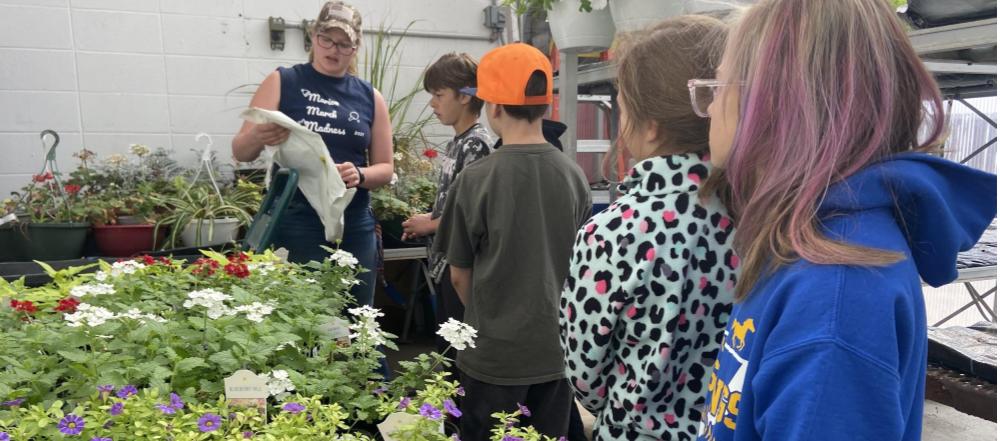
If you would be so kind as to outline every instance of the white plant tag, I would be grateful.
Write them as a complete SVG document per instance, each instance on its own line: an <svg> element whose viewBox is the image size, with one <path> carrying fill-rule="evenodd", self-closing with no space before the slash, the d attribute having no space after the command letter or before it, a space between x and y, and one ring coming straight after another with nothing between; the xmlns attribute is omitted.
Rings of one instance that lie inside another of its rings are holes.
<svg viewBox="0 0 1000 441"><path fill-rule="evenodd" d="M424 417L417 415L401 412L396 412L389 415L386 420L379 424L377 426L382 436L385 441L398 441L393 435L404 426L415 423Z"/></svg>
<svg viewBox="0 0 1000 441"><path fill-rule="evenodd" d="M333 317L331 320L320 326L320 331L329 338L335 341L339 347L347 347L351 344L349 322L339 317Z"/></svg>
<svg viewBox="0 0 1000 441"><path fill-rule="evenodd" d="M224 379L225 394L228 402L232 405L257 409L266 420L266 404L269 393L267 385L267 378L258 375L248 370L238 370L231 376Z"/></svg>

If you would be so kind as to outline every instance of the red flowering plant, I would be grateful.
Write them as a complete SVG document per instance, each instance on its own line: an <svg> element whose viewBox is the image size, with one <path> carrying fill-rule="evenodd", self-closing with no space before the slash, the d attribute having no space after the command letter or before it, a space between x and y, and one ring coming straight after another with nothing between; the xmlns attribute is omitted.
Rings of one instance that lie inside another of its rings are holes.
<svg viewBox="0 0 1000 441"><path fill-rule="evenodd" d="M396 139L394 158L394 173L391 184L372 191L372 208L377 218L382 221L397 219L405 219L415 214L429 212L435 200L440 167L440 152L420 137L411 139L407 142Z"/></svg>
<svg viewBox="0 0 1000 441"><path fill-rule="evenodd" d="M4 211L16 213L21 221L36 223L77 223L90 222L107 208L101 199L95 197L96 189L91 183L94 173L87 163L94 154L85 149L82 154L76 156L81 160L80 167L67 176L47 168L43 172L33 175L30 182L18 192L12 192L12 197L4 201Z"/></svg>

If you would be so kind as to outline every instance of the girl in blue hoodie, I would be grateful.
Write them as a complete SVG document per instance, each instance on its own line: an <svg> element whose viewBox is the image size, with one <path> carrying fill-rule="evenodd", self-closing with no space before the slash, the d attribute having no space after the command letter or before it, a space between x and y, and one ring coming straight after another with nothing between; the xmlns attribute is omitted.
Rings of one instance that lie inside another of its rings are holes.
<svg viewBox="0 0 1000 441"><path fill-rule="evenodd" d="M693 80L689 83L695 109L711 118L710 138L711 160L723 172L713 177L731 199L736 221L735 247L742 260L734 308L721 351L708 383L707 405L699 440L920 440L927 350L926 325L921 279L936 287L956 278L956 254L973 246L996 213L996 177L927 154L941 145L945 132L942 100L932 76L925 69L885 0L764 0L749 9L730 34L716 80ZM917 136L923 123L927 136Z"/></svg>

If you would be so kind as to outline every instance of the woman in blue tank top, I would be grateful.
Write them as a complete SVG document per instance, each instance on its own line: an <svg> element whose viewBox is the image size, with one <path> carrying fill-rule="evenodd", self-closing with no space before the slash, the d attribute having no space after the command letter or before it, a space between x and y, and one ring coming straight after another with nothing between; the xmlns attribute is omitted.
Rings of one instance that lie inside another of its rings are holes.
<svg viewBox="0 0 1000 441"><path fill-rule="evenodd" d="M321 10L312 34L312 49L308 63L278 69L266 77L250 102L250 106L281 111L304 126L321 135L347 187L357 187L358 191L344 212L345 232L339 248L351 252L368 271L360 275L362 284L353 287L352 294L360 305L372 305L376 265L375 219L370 208L369 190L389 183L393 172L392 130L387 106L381 94L369 83L355 76L356 56L361 37L361 16L353 7L338 1L326 3ZM274 246L289 249L289 260L295 262L320 261L328 255L319 245L335 246L326 242L323 227L319 217L299 190L286 210L275 238ZM257 158L266 145L279 145L288 138L288 130L274 124L253 124L246 121L232 142L232 152L238 161L251 161Z"/></svg>

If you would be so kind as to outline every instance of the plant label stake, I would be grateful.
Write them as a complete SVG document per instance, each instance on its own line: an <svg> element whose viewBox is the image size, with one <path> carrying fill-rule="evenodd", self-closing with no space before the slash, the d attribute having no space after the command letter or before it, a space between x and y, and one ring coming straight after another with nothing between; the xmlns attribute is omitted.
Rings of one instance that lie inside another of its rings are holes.
<svg viewBox="0 0 1000 441"><path fill-rule="evenodd" d="M344 348L349 347L351 342L349 324L346 320L338 317L334 317L320 326L320 331L333 340L334 340L338 347Z"/></svg>
<svg viewBox="0 0 1000 441"><path fill-rule="evenodd" d="M423 418L422 416L401 412L394 412L387 417L383 422L378 424L377 426L382 436L385 441L397 441L393 435L405 426L417 423Z"/></svg>
<svg viewBox="0 0 1000 441"><path fill-rule="evenodd" d="M238 370L231 376L224 379L224 383L225 393L227 401L230 405L251 408L256 408L266 420L267 415L266 402L269 395L269 390L267 384L267 379L256 374L248 370Z"/></svg>

